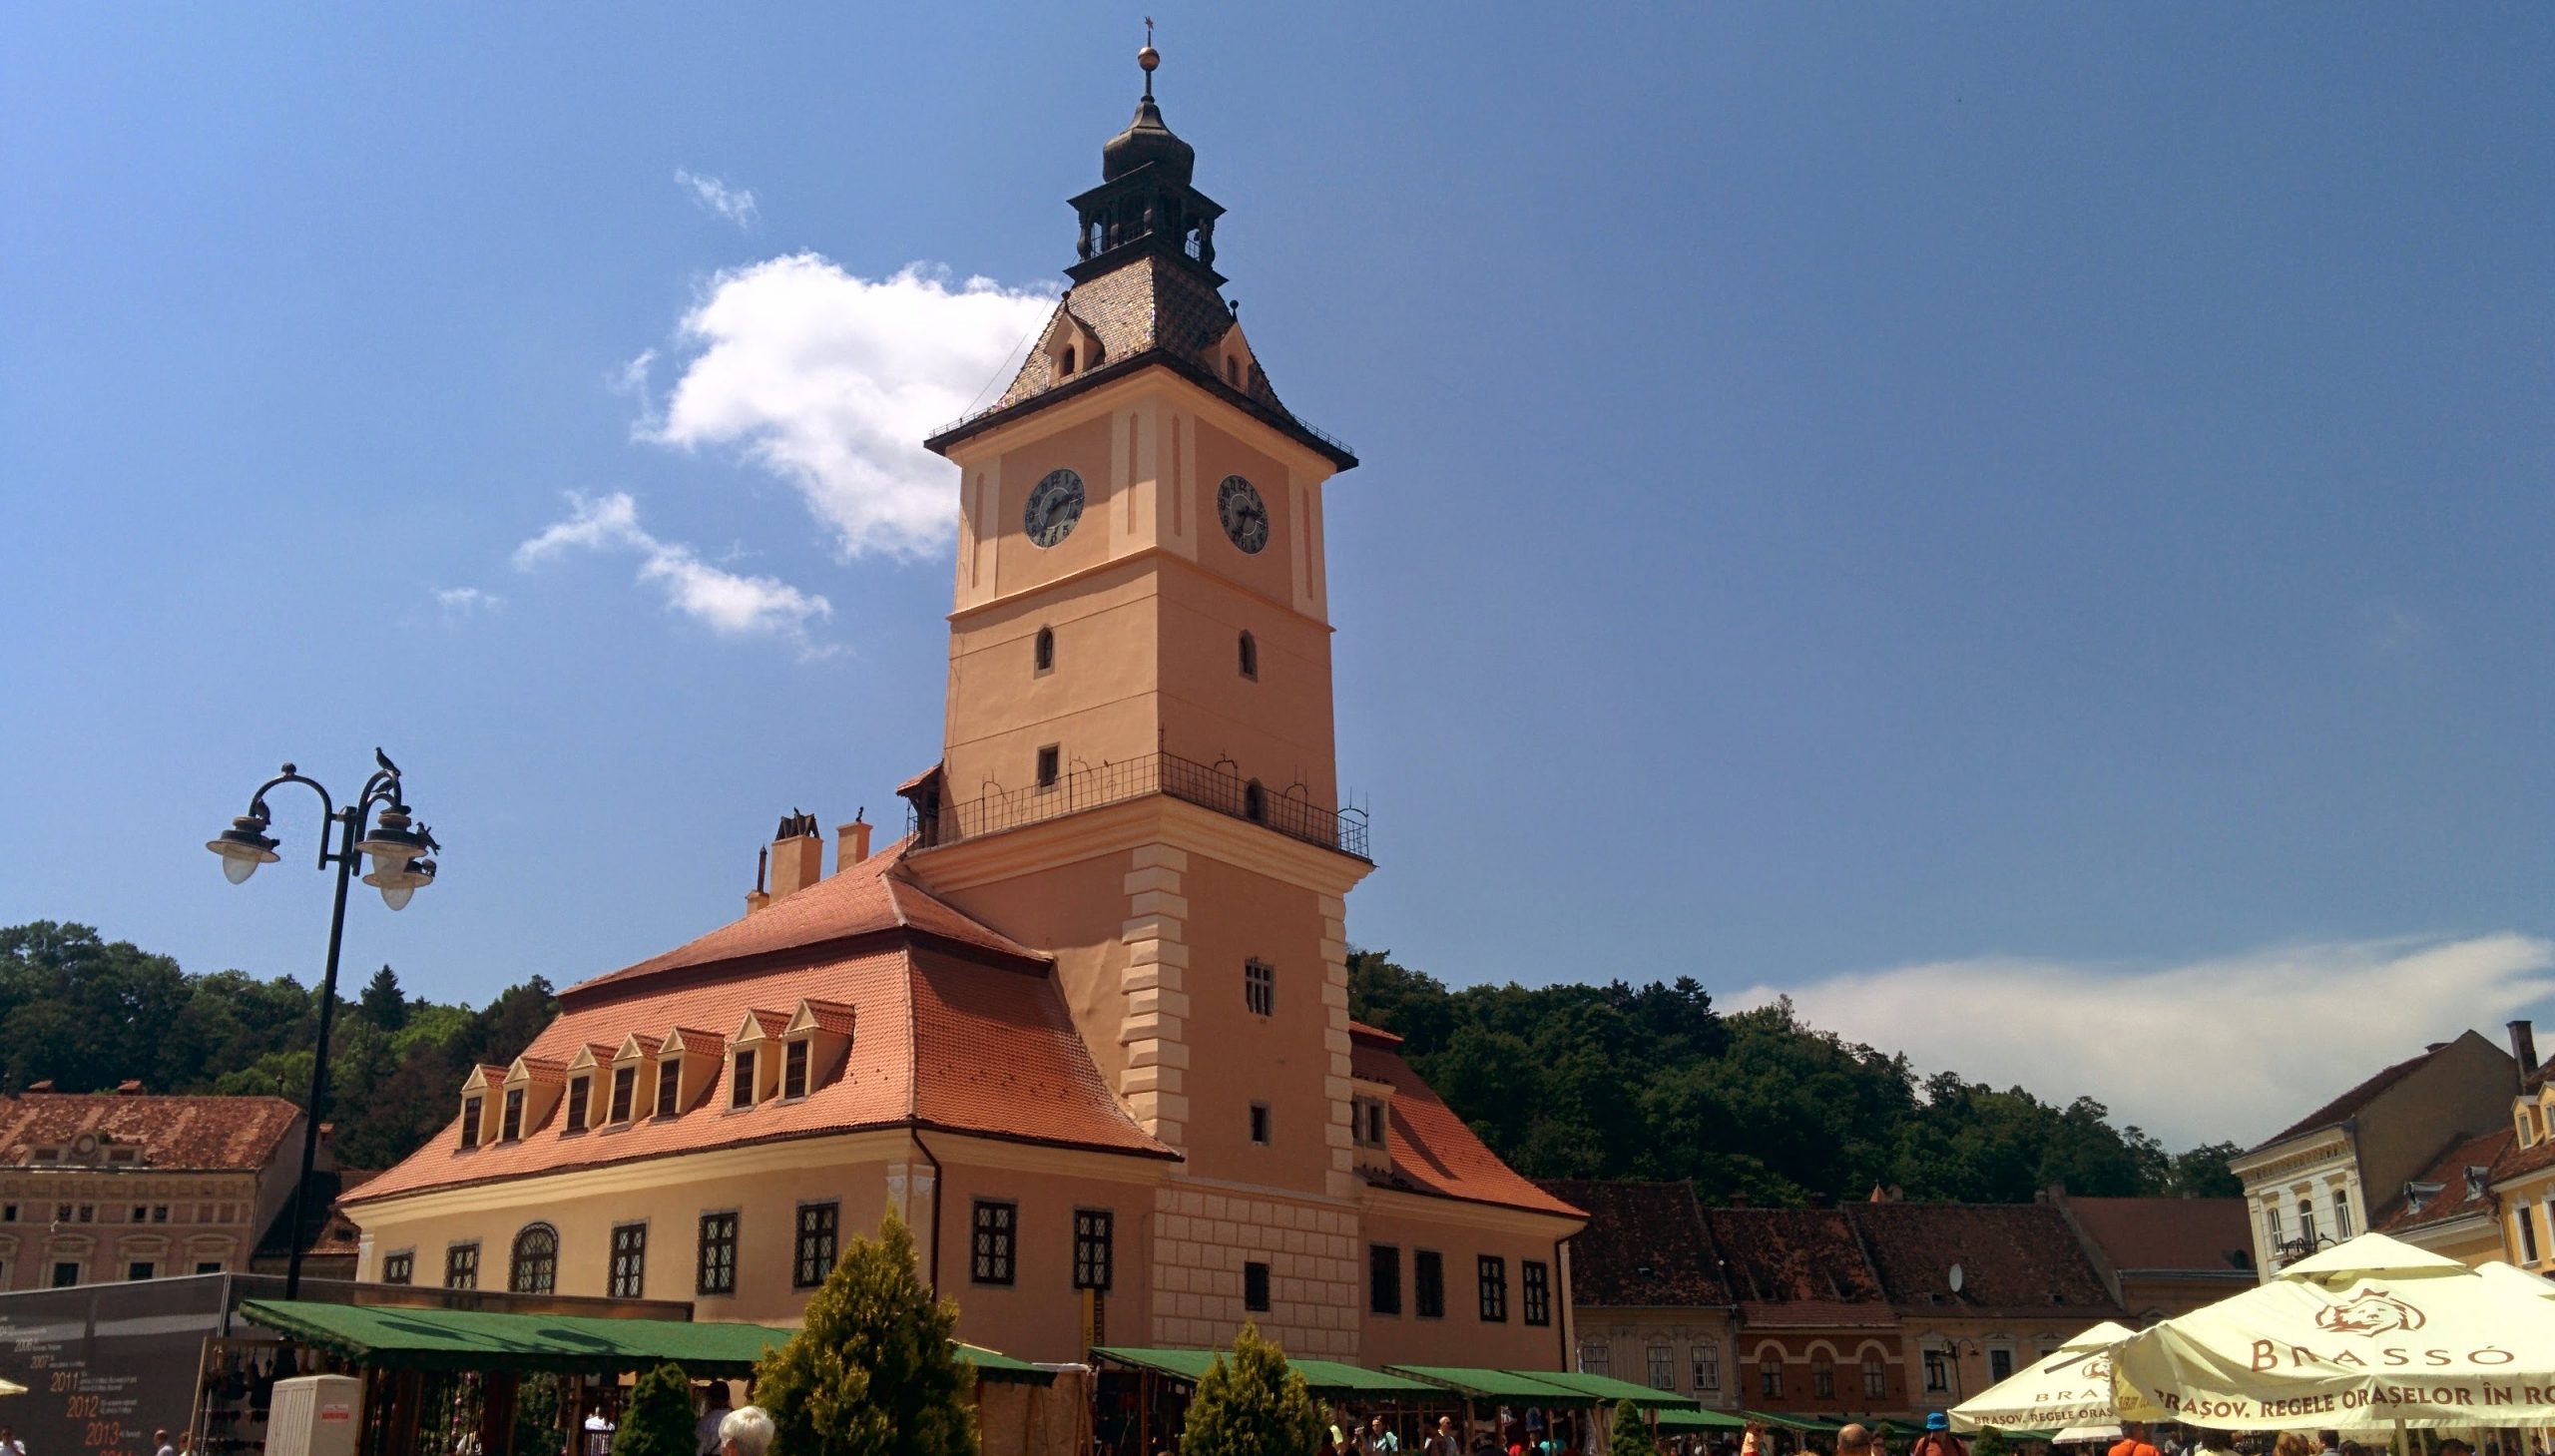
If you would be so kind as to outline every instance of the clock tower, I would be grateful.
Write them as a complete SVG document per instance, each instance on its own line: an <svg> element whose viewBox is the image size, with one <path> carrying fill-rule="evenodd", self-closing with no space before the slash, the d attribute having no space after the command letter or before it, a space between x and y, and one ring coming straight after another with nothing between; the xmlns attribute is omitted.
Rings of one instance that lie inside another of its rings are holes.
<svg viewBox="0 0 2555 1456"><path fill-rule="evenodd" d="M1216 231L1224 210L1194 185L1195 150L1169 130L1151 90L1157 54L1146 47L1146 88L1130 126L1103 145L1101 184L1070 200L1078 223L1070 286L1010 385L992 405L926 441L959 469L959 519L943 761L905 787L918 831L909 867L934 893L1056 957L1058 983L1103 1075L1145 1129L1180 1154L1183 1178L1335 1210L1352 1206L1359 1184L1354 1158L1343 895L1370 869L1362 817L1338 810L1323 526L1324 483L1356 459L1282 404L1221 288Z"/></svg>

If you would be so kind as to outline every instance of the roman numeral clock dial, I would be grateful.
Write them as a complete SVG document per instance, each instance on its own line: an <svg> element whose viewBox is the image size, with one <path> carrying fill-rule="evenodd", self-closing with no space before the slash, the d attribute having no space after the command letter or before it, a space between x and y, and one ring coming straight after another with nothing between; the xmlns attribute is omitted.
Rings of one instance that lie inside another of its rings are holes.
<svg viewBox="0 0 2555 1456"><path fill-rule="evenodd" d="M1057 469L1046 475L1030 493L1024 511L1024 528L1031 541L1040 548L1051 548L1066 538L1077 524L1085 503L1085 486L1079 474L1069 469Z"/></svg>
<svg viewBox="0 0 2555 1456"><path fill-rule="evenodd" d="M1270 536L1270 517L1261 493L1241 475L1228 475L1221 484L1218 497L1219 514L1226 533L1235 546L1246 554L1257 554L1267 546Z"/></svg>

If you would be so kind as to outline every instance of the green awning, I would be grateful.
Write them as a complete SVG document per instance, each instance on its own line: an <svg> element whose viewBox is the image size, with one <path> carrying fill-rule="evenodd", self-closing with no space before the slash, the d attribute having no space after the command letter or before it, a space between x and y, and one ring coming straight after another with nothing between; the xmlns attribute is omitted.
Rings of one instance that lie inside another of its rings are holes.
<svg viewBox="0 0 2555 1456"><path fill-rule="evenodd" d="M1744 1418L1731 1413L1701 1408L1681 1408L1660 1409L1656 1417L1656 1427L1663 1431L1713 1428L1742 1429L1750 1423Z"/></svg>
<svg viewBox="0 0 2555 1456"><path fill-rule="evenodd" d="M1560 1408L1593 1406L1599 1402L1595 1396L1559 1386L1541 1375L1480 1367L1458 1367L1397 1364L1385 1366L1392 1372L1416 1377L1475 1399L1495 1400L1516 1405L1537 1405Z"/></svg>
<svg viewBox="0 0 2555 1456"><path fill-rule="evenodd" d="M1564 1371L1531 1371L1522 1373L1535 1380L1587 1395L1608 1404L1627 1400L1639 1408L1652 1409L1667 1407L1696 1408L1696 1401L1671 1390L1665 1391L1604 1375Z"/></svg>
<svg viewBox="0 0 2555 1456"><path fill-rule="evenodd" d="M1288 1358L1289 1367L1302 1376L1309 1392L1323 1396L1394 1397L1439 1397L1444 1393L1438 1386L1396 1374L1374 1371L1332 1360ZM1151 1370L1193 1383L1202 1378L1221 1351L1130 1347L1095 1347L1092 1354L1117 1363Z"/></svg>
<svg viewBox="0 0 2555 1456"><path fill-rule="evenodd" d="M241 1302L242 1318L365 1364L385 1368L616 1373L673 1361L697 1377L747 1376L765 1351L785 1344L794 1330L743 1323L691 1322L569 1315L535 1315L455 1309L253 1299ZM1001 1354L961 1344L958 1348L985 1380L1052 1383L1054 1373Z"/></svg>
<svg viewBox="0 0 2555 1456"><path fill-rule="evenodd" d="M1749 1420L1805 1433L1833 1434L1842 1428L1838 1423L1823 1421L1815 1418L1745 1410L1740 1413Z"/></svg>

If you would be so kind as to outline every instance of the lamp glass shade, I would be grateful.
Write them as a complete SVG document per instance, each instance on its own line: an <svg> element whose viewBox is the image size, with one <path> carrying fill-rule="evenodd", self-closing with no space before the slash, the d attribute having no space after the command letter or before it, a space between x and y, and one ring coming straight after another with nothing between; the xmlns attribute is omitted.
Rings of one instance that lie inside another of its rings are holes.
<svg viewBox="0 0 2555 1456"><path fill-rule="evenodd" d="M395 912L403 909L413 896L414 887L403 884L385 884L379 887L380 896L388 909Z"/></svg>
<svg viewBox="0 0 2555 1456"><path fill-rule="evenodd" d="M259 865L276 861L280 857L273 851L276 841L262 834L262 821L253 816L241 816L232 827L206 843L207 848L223 858L226 877L234 884L245 882Z"/></svg>
<svg viewBox="0 0 2555 1456"><path fill-rule="evenodd" d="M246 855L224 855L223 870L229 882L235 884L244 883L256 871L261 861L256 858Z"/></svg>
<svg viewBox="0 0 2555 1456"><path fill-rule="evenodd" d="M395 911L405 906L416 889L432 883L435 872L434 862L425 858L410 857L398 869L378 868L362 877L363 882L379 891L386 905Z"/></svg>

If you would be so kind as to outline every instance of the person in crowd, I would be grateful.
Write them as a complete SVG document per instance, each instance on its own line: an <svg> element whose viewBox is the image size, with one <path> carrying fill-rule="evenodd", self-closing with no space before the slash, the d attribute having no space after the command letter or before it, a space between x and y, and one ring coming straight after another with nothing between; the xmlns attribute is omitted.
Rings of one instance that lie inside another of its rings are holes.
<svg viewBox="0 0 2555 1456"><path fill-rule="evenodd" d="M1397 1434L1388 1428L1382 1415L1378 1413L1371 1416L1360 1436L1360 1449L1367 1456L1397 1456L1401 1448Z"/></svg>
<svg viewBox="0 0 2555 1456"><path fill-rule="evenodd" d="M2463 1439L2450 1437L2441 1441L2439 1448L2440 1456L2475 1456L2474 1447Z"/></svg>
<svg viewBox="0 0 2555 1456"><path fill-rule="evenodd" d="M749 1405L731 1411L722 1423L720 1431L720 1456L766 1456L775 1435L775 1428L771 1417L760 1407Z"/></svg>
<svg viewBox="0 0 2555 1456"><path fill-rule="evenodd" d="M721 1427L732 1410L729 1381L723 1379L703 1382L700 1389L700 1404L702 1412L696 1427L697 1456L718 1456L721 1440Z"/></svg>
<svg viewBox="0 0 2555 1456"><path fill-rule="evenodd" d="M2325 1430L2317 1432L2315 1450L2318 1456L2339 1456L2341 1441L2337 1431Z"/></svg>
<svg viewBox="0 0 2555 1456"><path fill-rule="evenodd" d="M176 1456L176 1451L168 1429L163 1428L155 1430L153 1437L155 1456Z"/></svg>
<svg viewBox="0 0 2555 1456"><path fill-rule="evenodd" d="M1835 1456L1874 1456L1872 1432L1868 1428L1858 1423L1848 1423L1839 1429L1835 1438Z"/></svg>
<svg viewBox="0 0 2555 1456"><path fill-rule="evenodd" d="M2291 1431L2280 1433L2273 1446L2273 1456L2310 1456L2310 1450L2306 1437L2299 1432Z"/></svg>
<svg viewBox="0 0 2555 1456"><path fill-rule="evenodd" d="M2199 1456L2235 1456L2233 1435L2228 1431L2210 1429L2201 1429L2197 1434L2195 1449Z"/></svg>
<svg viewBox="0 0 2555 1456"><path fill-rule="evenodd" d="M0 1456L27 1456L27 1449L23 1442L16 1437L12 1427L0 1424Z"/></svg>
<svg viewBox="0 0 2555 1456"><path fill-rule="evenodd" d="M1909 1447L1909 1456L1967 1456L1965 1445L1949 1430L1948 1416L1940 1410L1927 1413L1923 1431ZM2115 1449L2111 1456L2161 1456L2151 1446L2140 1452L2125 1452Z"/></svg>
<svg viewBox="0 0 2555 1456"><path fill-rule="evenodd" d="M2146 1422L2126 1421L2121 1424L2122 1438L2110 1448L2109 1456L2162 1456L2151 1440L2151 1429Z"/></svg>
<svg viewBox="0 0 2555 1456"><path fill-rule="evenodd" d="M1421 1456L1465 1456L1452 1415L1441 1415L1422 1443Z"/></svg>

